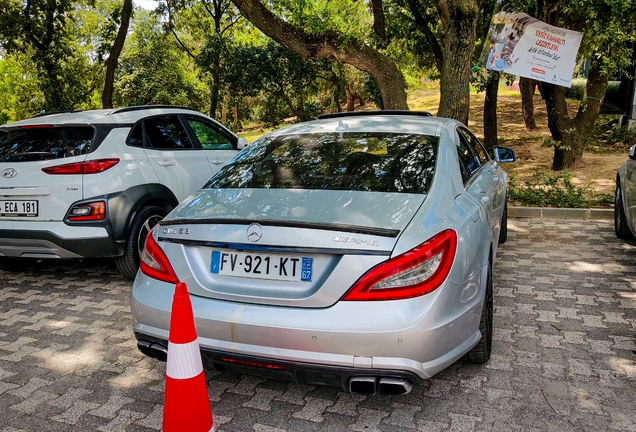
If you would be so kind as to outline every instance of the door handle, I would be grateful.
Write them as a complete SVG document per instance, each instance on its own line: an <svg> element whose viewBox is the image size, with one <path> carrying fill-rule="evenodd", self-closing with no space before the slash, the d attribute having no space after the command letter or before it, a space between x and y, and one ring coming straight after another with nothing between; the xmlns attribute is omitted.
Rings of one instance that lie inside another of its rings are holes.
<svg viewBox="0 0 636 432"><path fill-rule="evenodd" d="M495 183L499 182L499 177L500 176L494 175L492 176Z"/></svg>
<svg viewBox="0 0 636 432"><path fill-rule="evenodd" d="M209 162L215 165L219 165L225 163L221 160L212 160Z"/></svg>
<svg viewBox="0 0 636 432"><path fill-rule="evenodd" d="M482 203L486 204L487 203L490 201L490 198L486 192L481 192L481 199Z"/></svg>
<svg viewBox="0 0 636 432"><path fill-rule="evenodd" d="M157 164L161 166L173 166L177 163L173 160L161 160L163 161L158 161Z"/></svg>

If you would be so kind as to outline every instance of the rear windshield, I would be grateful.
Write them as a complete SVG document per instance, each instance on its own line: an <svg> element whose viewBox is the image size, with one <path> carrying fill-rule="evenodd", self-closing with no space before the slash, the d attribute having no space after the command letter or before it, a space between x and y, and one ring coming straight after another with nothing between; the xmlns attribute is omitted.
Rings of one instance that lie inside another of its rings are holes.
<svg viewBox="0 0 636 432"><path fill-rule="evenodd" d="M438 137L415 134L371 133L322 133L318 134L288 135L262 139L247 147L210 179L205 188L273 188L343 190L381 192L427 193L433 180L438 144Z"/></svg>
<svg viewBox="0 0 636 432"><path fill-rule="evenodd" d="M33 161L63 158L87 154L90 150L95 130L89 126L80 127L55 127L22 129L7 131L0 131L0 162L16 162Z"/></svg>

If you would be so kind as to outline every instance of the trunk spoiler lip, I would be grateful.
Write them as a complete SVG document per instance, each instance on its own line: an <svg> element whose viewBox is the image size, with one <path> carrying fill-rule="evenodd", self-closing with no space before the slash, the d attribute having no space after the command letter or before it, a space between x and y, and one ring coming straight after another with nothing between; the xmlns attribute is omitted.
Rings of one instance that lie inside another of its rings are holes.
<svg viewBox="0 0 636 432"><path fill-rule="evenodd" d="M207 224L230 225L249 225L256 223L262 226L270 226L294 228L298 228L315 229L378 236L392 238L397 238L401 230L375 227L368 227L337 223L320 223L314 222L292 221L266 220L252 219L213 218L191 219L179 218L169 219L165 218L159 222L159 226L178 225L192 225Z"/></svg>
<svg viewBox="0 0 636 432"><path fill-rule="evenodd" d="M342 255L362 255L385 256L390 256L391 250L344 249L328 248L275 246L267 245L261 245L242 243L234 243L213 241L197 240L193 240L178 238L170 238L159 236L158 241L179 244L187 246L204 247L219 249L227 249L244 251L282 253L315 254Z"/></svg>

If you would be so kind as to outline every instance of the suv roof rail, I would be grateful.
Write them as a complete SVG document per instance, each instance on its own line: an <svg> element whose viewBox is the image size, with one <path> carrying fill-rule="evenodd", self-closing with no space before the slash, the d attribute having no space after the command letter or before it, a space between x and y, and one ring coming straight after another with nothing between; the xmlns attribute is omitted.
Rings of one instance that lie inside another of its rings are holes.
<svg viewBox="0 0 636 432"><path fill-rule="evenodd" d="M141 106L133 106L116 109L108 114L110 115L120 113L135 111L147 109L164 108L172 108L192 110L191 108L186 107L182 106L170 105L143 105Z"/></svg>
<svg viewBox="0 0 636 432"><path fill-rule="evenodd" d="M42 117L50 115L68 113L74 113L84 111L82 110L78 110L73 109L69 110L62 110L56 111L44 112L38 113L32 116L31 117L31 118L35 118Z"/></svg>
<svg viewBox="0 0 636 432"><path fill-rule="evenodd" d="M318 116L318 119L325 119L345 117L362 116L387 115L405 115L418 116L429 117L434 116L430 113L425 111L397 110L373 110L369 111L354 111L322 114Z"/></svg>

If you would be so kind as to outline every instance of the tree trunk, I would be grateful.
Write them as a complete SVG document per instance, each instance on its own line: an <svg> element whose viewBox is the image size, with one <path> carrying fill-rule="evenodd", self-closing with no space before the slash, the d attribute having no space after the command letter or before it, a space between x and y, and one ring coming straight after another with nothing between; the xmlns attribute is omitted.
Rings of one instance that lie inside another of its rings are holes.
<svg viewBox="0 0 636 432"><path fill-rule="evenodd" d="M439 0L437 4L444 30L444 57L441 74L440 87L441 94L438 112L438 116L452 118L467 124L470 105L470 95L469 91L471 74L471 61L473 54L479 6L475 0Z"/></svg>
<svg viewBox="0 0 636 432"><path fill-rule="evenodd" d="M216 118L216 113L218 108L218 104L220 91L219 80L216 75L218 75L215 68L212 78L213 82L212 81L212 86L210 90L211 94L210 95L210 114L209 112L210 117Z"/></svg>
<svg viewBox="0 0 636 432"><path fill-rule="evenodd" d="M314 35L306 32L301 28L287 23L267 9L260 0L232 0L244 17L268 36L287 48L297 53L307 60L313 60L319 58L326 58L350 65L369 74L377 81L385 109L408 109L404 77L393 60L360 41L351 39L348 43L344 44L342 38L329 34Z"/></svg>
<svg viewBox="0 0 636 432"><path fill-rule="evenodd" d="M524 119L525 127L531 130L536 128L536 123L534 117L534 107L533 98L535 90L536 83L533 79L522 77L520 77L519 84L521 94L522 102L522 114Z"/></svg>
<svg viewBox="0 0 636 432"><path fill-rule="evenodd" d="M116 37L108 57L105 63L106 67L104 88L102 94L102 104L103 108L112 108L113 106L114 78L116 69L118 64L118 60L123 48L127 34L133 9L133 0L124 0L121 13L121 23Z"/></svg>
<svg viewBox="0 0 636 432"><path fill-rule="evenodd" d="M349 87L350 86L345 87L345 88L347 100L347 106L346 110L349 111L355 111L355 96L354 94Z"/></svg>
<svg viewBox="0 0 636 432"><path fill-rule="evenodd" d="M609 71L602 75L599 62L593 57L586 86L586 96L579 106L578 112L574 118L569 116L567 105L562 87L542 82L542 92L548 112L548 125L555 143L552 170L573 169L582 158L586 138L592 130L600 109L600 104L608 83Z"/></svg>
<svg viewBox="0 0 636 432"><path fill-rule="evenodd" d="M498 145L497 103L499 83L500 74L498 72L490 71L486 85L484 107L484 145L492 155L493 148Z"/></svg>

